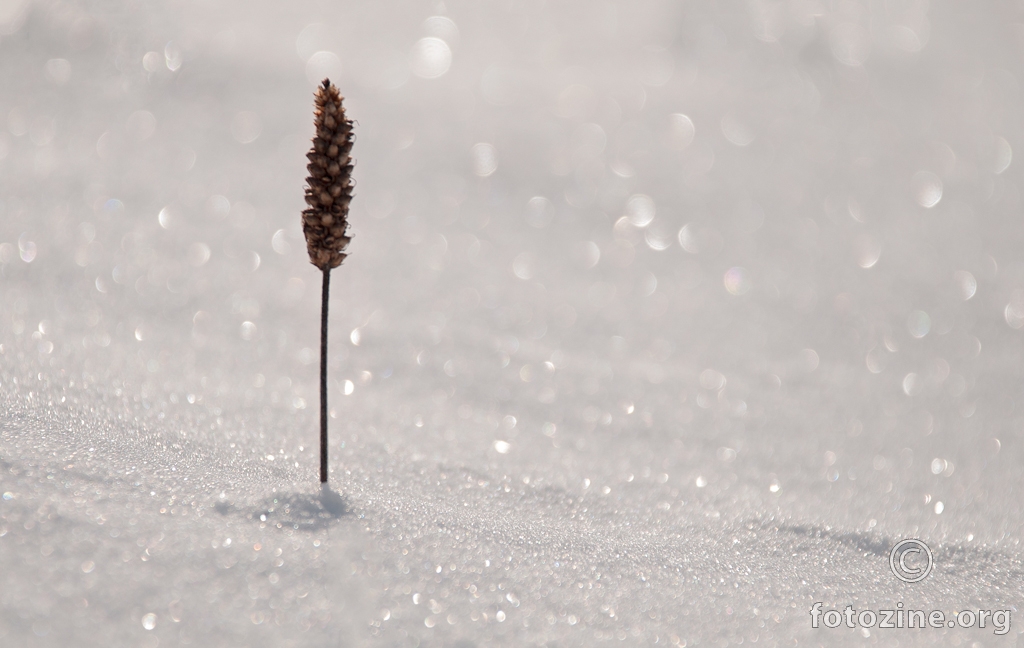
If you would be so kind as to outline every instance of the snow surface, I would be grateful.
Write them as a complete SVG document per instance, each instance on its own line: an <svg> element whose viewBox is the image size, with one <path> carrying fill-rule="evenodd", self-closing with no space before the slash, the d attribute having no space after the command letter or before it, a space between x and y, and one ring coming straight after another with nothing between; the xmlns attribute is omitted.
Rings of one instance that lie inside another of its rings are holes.
<svg viewBox="0 0 1024 648"><path fill-rule="evenodd" d="M0 646L546 646L639 645L1017 645L1024 619L1002 637L989 629L811 629L809 607L1018 610L1024 590L1021 556L1024 413L1016 410L1024 351L1024 273L1020 191L1022 10L1009 3L835 2L80 2L2 0L0 18ZM327 74L341 87L358 132L352 256L331 278L331 493L317 485L319 272L307 262L299 221L314 83ZM935 553L935 572L921 584L905 585L888 572L888 547L905 537L922 537Z"/></svg>

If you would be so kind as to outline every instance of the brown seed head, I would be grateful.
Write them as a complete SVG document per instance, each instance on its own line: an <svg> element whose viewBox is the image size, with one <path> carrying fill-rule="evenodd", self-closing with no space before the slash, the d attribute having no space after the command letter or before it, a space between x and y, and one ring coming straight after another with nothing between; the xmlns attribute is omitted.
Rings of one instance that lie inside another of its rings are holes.
<svg viewBox="0 0 1024 648"><path fill-rule="evenodd" d="M353 163L350 153L353 142L352 121L347 119L338 88L325 79L317 90L315 98L315 121L316 135L311 149L307 155L309 175L305 192L305 200L308 206L302 213L304 231L311 263L325 271L340 265L347 255L345 251L350 240L347 218L354 184L351 176Z"/></svg>

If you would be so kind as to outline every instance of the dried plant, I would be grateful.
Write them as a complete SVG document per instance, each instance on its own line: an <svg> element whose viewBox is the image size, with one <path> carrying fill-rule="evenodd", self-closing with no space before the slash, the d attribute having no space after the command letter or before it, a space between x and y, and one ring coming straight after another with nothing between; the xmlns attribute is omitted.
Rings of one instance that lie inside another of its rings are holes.
<svg viewBox="0 0 1024 648"><path fill-rule="evenodd" d="M342 264L347 255L346 250L350 240L348 232L348 212L353 190L351 149L353 142L353 124L346 116L339 90L325 78L315 95L315 122L316 132L311 150L307 153L309 174L304 198L308 206L301 215L311 263L323 271L321 329L320 399L320 480L323 485L328 482L328 449L327 364L328 306L330 270Z"/></svg>

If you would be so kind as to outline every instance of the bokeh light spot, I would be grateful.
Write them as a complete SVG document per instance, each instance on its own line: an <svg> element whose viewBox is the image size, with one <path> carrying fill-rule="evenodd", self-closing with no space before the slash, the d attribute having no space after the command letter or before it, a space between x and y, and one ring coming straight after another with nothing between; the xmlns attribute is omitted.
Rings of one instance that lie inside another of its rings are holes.
<svg viewBox="0 0 1024 648"><path fill-rule="evenodd" d="M747 270L742 267L733 267L726 271L724 275L723 282L726 289L730 294L738 296L745 294L750 290L751 284Z"/></svg>
<svg viewBox="0 0 1024 648"><path fill-rule="evenodd" d="M498 168L498 157L496 148L490 143L483 142L475 144L471 150L474 172L477 175L481 177L487 177L493 174Z"/></svg>
<svg viewBox="0 0 1024 648"><path fill-rule="evenodd" d="M941 181L938 176L931 172L927 171L919 171L913 176L912 183L912 189L916 202L923 207L928 208L932 208L940 202L943 194L943 186Z"/></svg>
<svg viewBox="0 0 1024 648"><path fill-rule="evenodd" d="M334 52L328 51L317 51L308 58L305 71L307 80L310 84L315 86L320 84L326 78L336 80L343 73L343 67L340 59Z"/></svg>
<svg viewBox="0 0 1024 648"><path fill-rule="evenodd" d="M976 294L977 288L977 282L973 274L967 271L961 270L954 273L954 282L959 296L965 301L970 299Z"/></svg>
<svg viewBox="0 0 1024 648"><path fill-rule="evenodd" d="M929 333L931 326L931 320L928 314L920 310L915 310L910 315L908 319L908 329L911 335L916 338L923 338Z"/></svg>
<svg viewBox="0 0 1024 648"><path fill-rule="evenodd" d="M695 134L695 129L694 124L690 117L681 113L673 113L669 119L670 123L669 130L669 141L673 148L681 150L687 148L693 141Z"/></svg>
<svg viewBox="0 0 1024 648"><path fill-rule="evenodd" d="M526 222L532 227L540 229L545 227L553 221L554 213L554 205L546 198L542 196L535 196L528 201L525 216Z"/></svg>
<svg viewBox="0 0 1024 648"><path fill-rule="evenodd" d="M654 218L656 209L654 200L649 196L642 194L636 194L627 199L626 210L626 214L630 223L636 227L645 227L650 224Z"/></svg>
<svg viewBox="0 0 1024 648"><path fill-rule="evenodd" d="M996 150L994 167L993 169L996 174L1001 174L1009 167L1012 161L1012 148L1005 138L998 137L996 141Z"/></svg>
<svg viewBox="0 0 1024 648"><path fill-rule="evenodd" d="M452 53L450 48L444 40L431 36L420 39L414 44L411 54L411 68L414 75L426 79L433 79L444 75L450 68L452 61Z"/></svg>
<svg viewBox="0 0 1024 648"><path fill-rule="evenodd" d="M259 117L255 112L249 111L243 111L236 114L233 118L231 124L231 133L235 140L243 144L247 144L256 140L260 135L262 131L262 123Z"/></svg>

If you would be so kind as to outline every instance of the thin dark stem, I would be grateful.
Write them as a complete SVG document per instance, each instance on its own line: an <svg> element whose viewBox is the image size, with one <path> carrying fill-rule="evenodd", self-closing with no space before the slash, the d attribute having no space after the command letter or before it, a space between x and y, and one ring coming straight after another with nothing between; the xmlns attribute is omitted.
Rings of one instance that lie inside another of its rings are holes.
<svg viewBox="0 0 1024 648"><path fill-rule="evenodd" d="M328 421L327 388L328 306L330 268L323 270L321 331L320 393L320 482L325 485L328 481Z"/></svg>

